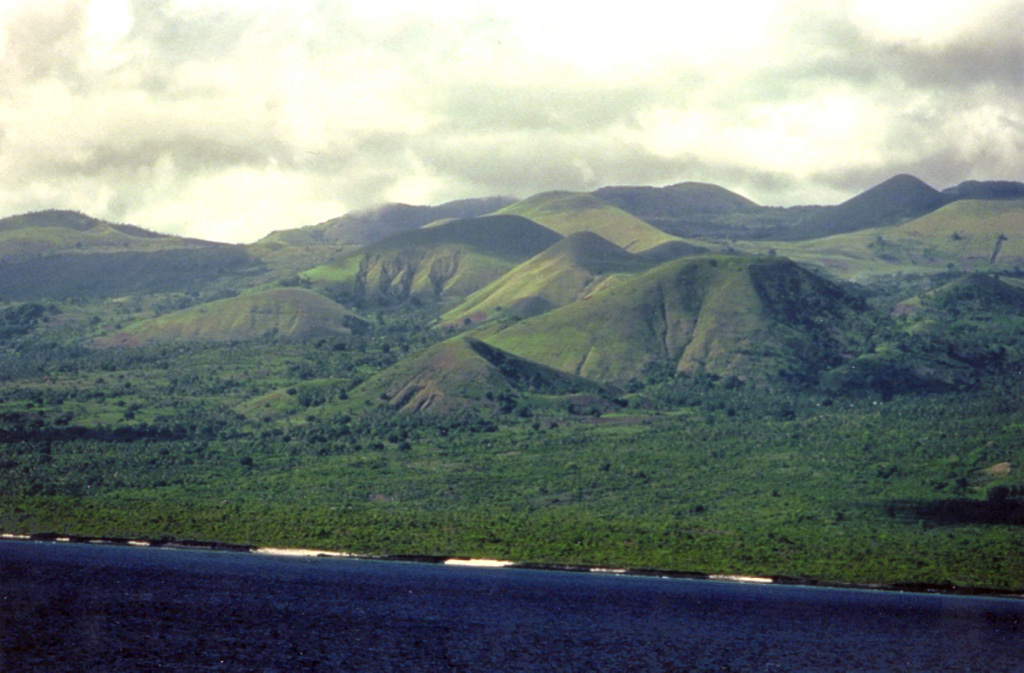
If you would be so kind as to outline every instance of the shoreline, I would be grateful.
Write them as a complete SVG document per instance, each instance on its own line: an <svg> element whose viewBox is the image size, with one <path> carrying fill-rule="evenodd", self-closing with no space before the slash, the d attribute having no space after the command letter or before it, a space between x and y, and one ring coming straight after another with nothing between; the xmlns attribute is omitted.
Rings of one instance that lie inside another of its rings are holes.
<svg viewBox="0 0 1024 673"><path fill-rule="evenodd" d="M401 554L395 555L366 554L314 549L271 547L210 541L186 540L169 537L152 539L140 538L101 537L52 533L21 534L0 533L0 541L45 542L64 544L86 544L147 548L161 548L191 551L213 551L297 558L325 558L434 564L468 568L538 570L623 576L713 581L766 586L770 585L911 593L1024 600L1024 592L976 587L954 585L950 583L900 582L888 584L863 584L784 575L760 576L725 574L646 568L620 568L552 563L524 562L451 556Z"/></svg>

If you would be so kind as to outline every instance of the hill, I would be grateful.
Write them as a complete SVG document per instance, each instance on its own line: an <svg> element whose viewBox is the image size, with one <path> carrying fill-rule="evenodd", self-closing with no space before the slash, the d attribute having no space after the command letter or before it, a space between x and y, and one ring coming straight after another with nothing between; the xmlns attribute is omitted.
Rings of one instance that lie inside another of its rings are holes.
<svg viewBox="0 0 1024 673"><path fill-rule="evenodd" d="M10 263L41 256L72 252L76 253L122 251L145 252L170 249L215 247L221 244L194 239L183 238L156 233L133 225L112 223L94 218L75 211L61 210L45 210L0 219L0 262Z"/></svg>
<svg viewBox="0 0 1024 673"><path fill-rule="evenodd" d="M549 192L537 195L503 208L500 213L525 217L565 236L584 231L592 232L630 252L639 252L676 239L641 220L593 195L568 192Z"/></svg>
<svg viewBox="0 0 1024 673"><path fill-rule="evenodd" d="M571 373L604 382L619 384L642 377L653 368L685 373L706 373L756 381L772 380L779 376L813 380L819 371L859 348L859 317L864 304L830 282L804 270L788 260L734 256L715 256L677 260L615 285L588 299L509 326L486 339L489 343L520 356Z"/></svg>
<svg viewBox="0 0 1024 673"><path fill-rule="evenodd" d="M273 232L260 242L281 242L293 245L318 245L363 246L378 242L399 234L414 230L436 221L448 219L470 219L491 213L514 202L511 197L486 197L453 201L436 206L416 206L398 203L386 204L370 209L354 212L309 227Z"/></svg>
<svg viewBox="0 0 1024 673"><path fill-rule="evenodd" d="M500 278L469 296L464 302L441 317L443 324L467 324L498 316L530 317L573 302L587 295L605 282L611 275L636 273L653 266L591 232L578 232L568 236L546 250L518 265Z"/></svg>
<svg viewBox="0 0 1024 673"><path fill-rule="evenodd" d="M324 296L308 290L296 288L278 288L210 302L129 325L124 330L95 342L101 346L133 346L148 343L161 343L181 341L245 341L262 338L295 339L346 333L365 329L365 321Z"/></svg>
<svg viewBox="0 0 1024 673"><path fill-rule="evenodd" d="M971 271L1011 270L1024 264L1024 200L962 200L947 205L926 215L898 225L869 229L794 243L771 243L770 247L778 253L798 261L826 269L831 273L854 280L865 280L873 276L898 273L934 273L951 269ZM765 250L770 244L761 244L755 249Z"/></svg>
<svg viewBox="0 0 1024 673"><path fill-rule="evenodd" d="M0 263L0 301L29 301L61 299L97 299L156 293L180 292L197 293L218 285L246 285L248 278L265 270L262 265L239 246L212 245L199 247L172 248L147 252L128 250L117 252L66 253Z"/></svg>
<svg viewBox="0 0 1024 673"><path fill-rule="evenodd" d="M792 227L788 227L772 238L779 240L797 240L817 238L869 228L891 226L929 213L948 203L948 198L917 178L909 175L897 175L838 205L822 209L819 213Z"/></svg>
<svg viewBox="0 0 1024 673"><path fill-rule="evenodd" d="M993 200L1024 199L1024 184L1012 181L965 181L955 186L942 190L943 195L956 200Z"/></svg>
<svg viewBox="0 0 1024 673"><path fill-rule="evenodd" d="M1024 316L1024 288L1009 284L992 275L980 273L972 273L944 284L936 289L897 304L893 312L900 316L911 316L923 313L945 313L954 312L959 315L974 312L1003 316L1007 315Z"/></svg>
<svg viewBox="0 0 1024 673"><path fill-rule="evenodd" d="M560 236L532 221L512 215L493 215L472 219L454 220L433 227L416 229L369 246L357 253L310 271L305 276L316 282L329 286L358 302L378 303L411 299L434 301L444 298L466 296L499 277L518 263L534 255L560 240Z"/></svg>
<svg viewBox="0 0 1024 673"><path fill-rule="evenodd" d="M0 301L30 301L46 299L90 299L160 292L197 292L223 280L248 276L262 271L262 265L242 247L159 234L132 225L108 223L73 211L48 210L0 219Z"/></svg>
<svg viewBox="0 0 1024 673"><path fill-rule="evenodd" d="M892 312L903 329L868 353L864 353L825 376L825 386L841 388L874 388L889 396L897 393L968 389L976 386L980 377L1000 371L1007 362L1019 361L1024 355L1024 289L1007 283L989 274L974 273L961 276L936 288L898 303Z"/></svg>
<svg viewBox="0 0 1024 673"><path fill-rule="evenodd" d="M498 408L501 404L511 402L511 396L529 393L550 396L563 396L575 393L594 396L609 395L610 390L592 382L520 358L468 336L457 336L434 346L417 355L402 361L366 382L353 393L353 398L383 399L394 409L405 411L424 411L442 413L469 406Z"/></svg>
<svg viewBox="0 0 1024 673"><path fill-rule="evenodd" d="M735 235L742 228L736 226L737 220L729 217L740 213L749 214L764 210L761 206L742 196L716 185L694 182L685 182L661 188L642 186L617 186L605 187L592 192L593 195L673 236L697 238L706 237L726 237Z"/></svg>

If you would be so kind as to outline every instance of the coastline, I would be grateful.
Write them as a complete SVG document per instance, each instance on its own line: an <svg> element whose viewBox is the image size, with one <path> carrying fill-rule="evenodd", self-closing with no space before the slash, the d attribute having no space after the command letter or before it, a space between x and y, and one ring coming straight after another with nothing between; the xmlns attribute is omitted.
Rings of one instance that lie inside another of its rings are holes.
<svg viewBox="0 0 1024 673"><path fill-rule="evenodd" d="M629 576L712 581L767 586L772 585L946 595L1024 600L1024 592L958 585L947 583L936 584L919 582L863 584L784 575L758 576L723 574L648 568L615 568L569 564L508 561L504 560L430 555L392 555L368 554L298 548L265 547L213 541L185 540L169 537L153 539L142 538L101 537L51 533L21 534L0 533L0 541L45 542L64 544L84 544L257 554L261 555L298 558L328 558L434 564L469 568L537 570Z"/></svg>

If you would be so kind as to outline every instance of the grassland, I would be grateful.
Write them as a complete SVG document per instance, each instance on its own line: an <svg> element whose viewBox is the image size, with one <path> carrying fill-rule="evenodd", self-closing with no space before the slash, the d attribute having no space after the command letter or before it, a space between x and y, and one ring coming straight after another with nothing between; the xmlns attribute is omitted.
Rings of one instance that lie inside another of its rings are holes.
<svg viewBox="0 0 1024 673"><path fill-rule="evenodd" d="M567 192L552 192L538 195L503 208L500 213L522 216L538 223L564 236L585 231L592 232L630 252L640 252L677 239L663 232L641 220L591 195Z"/></svg>
<svg viewBox="0 0 1024 673"><path fill-rule="evenodd" d="M1021 201L958 201L929 214L895 226L864 229L854 232L800 242L745 242L737 245L738 249L765 251L770 250L780 255L850 280L863 281L885 274L934 274L954 269L958 271L1012 271L1024 265L1024 206Z"/></svg>

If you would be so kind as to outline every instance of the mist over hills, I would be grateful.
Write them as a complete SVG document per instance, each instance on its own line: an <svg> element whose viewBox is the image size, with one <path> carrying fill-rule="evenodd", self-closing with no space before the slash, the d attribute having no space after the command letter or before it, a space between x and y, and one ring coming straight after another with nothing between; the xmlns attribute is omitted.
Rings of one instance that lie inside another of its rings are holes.
<svg viewBox="0 0 1024 673"><path fill-rule="evenodd" d="M473 218L494 212L514 202L512 197L484 197L475 199L458 200L435 206L415 206L404 204L385 204L375 208L351 213L311 226L274 232L264 238L263 242L283 242L293 244L331 244L347 246L362 246L378 242L395 235L416 229L440 220Z"/></svg>

